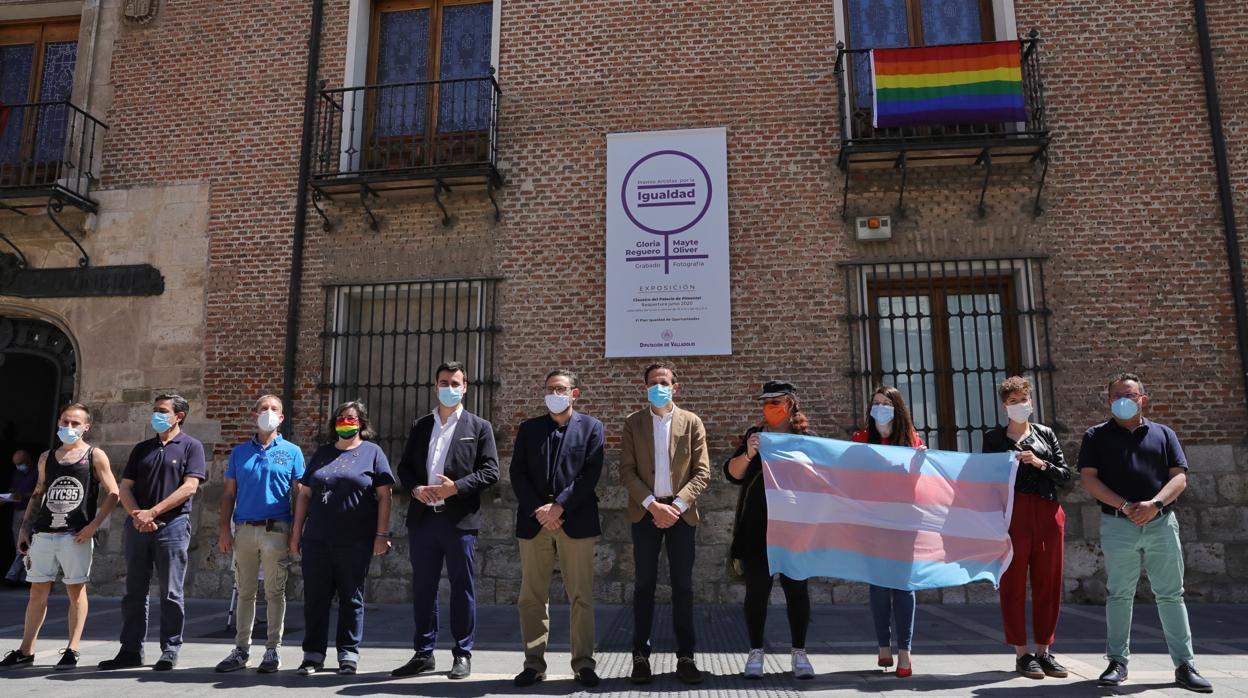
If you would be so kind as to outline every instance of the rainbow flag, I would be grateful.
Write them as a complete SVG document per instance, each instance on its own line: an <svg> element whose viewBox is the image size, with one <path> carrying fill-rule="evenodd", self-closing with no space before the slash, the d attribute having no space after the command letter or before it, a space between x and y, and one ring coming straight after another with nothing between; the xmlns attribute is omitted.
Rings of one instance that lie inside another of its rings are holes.
<svg viewBox="0 0 1248 698"><path fill-rule="evenodd" d="M768 513L767 546L770 570L798 580L818 576L865 582L894 589L914 590L956 586L984 579L997 586L1013 555L1009 531L1017 463L1013 454L971 454L863 444L797 435L764 433L761 446Z"/></svg>
<svg viewBox="0 0 1248 698"><path fill-rule="evenodd" d="M1021 77L1019 41L1002 41L989 43L893 49L873 49L870 53L873 88L874 124L877 128L1014 122L1026 120Z"/></svg>

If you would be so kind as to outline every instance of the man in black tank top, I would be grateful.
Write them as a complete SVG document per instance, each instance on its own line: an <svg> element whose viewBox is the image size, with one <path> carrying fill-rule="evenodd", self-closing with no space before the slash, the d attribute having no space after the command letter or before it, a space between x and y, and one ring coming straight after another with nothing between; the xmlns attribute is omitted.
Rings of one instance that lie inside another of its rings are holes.
<svg viewBox="0 0 1248 698"><path fill-rule="evenodd" d="M19 549L27 554L27 578L31 585L21 648L9 652L0 662L0 670L33 665L34 646L45 616L51 586L60 571L69 597L68 645L55 669L72 669L77 666L79 645L85 624L87 604L86 584L89 578L93 549L93 536L118 502L119 492L107 455L82 439L91 426L91 414L86 406L75 402L62 409L58 424L59 449L41 454L38 464L38 480L24 517L19 535ZM107 494L103 505L96 508L100 488Z"/></svg>

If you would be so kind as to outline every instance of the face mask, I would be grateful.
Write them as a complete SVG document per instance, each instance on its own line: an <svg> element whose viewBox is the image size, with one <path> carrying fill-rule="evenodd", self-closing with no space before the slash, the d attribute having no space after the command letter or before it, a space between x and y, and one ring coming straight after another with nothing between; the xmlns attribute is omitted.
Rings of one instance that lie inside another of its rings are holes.
<svg viewBox="0 0 1248 698"><path fill-rule="evenodd" d="M159 433L163 433L171 429L174 425L175 421L175 417L164 413L154 412L151 416L151 425L154 430Z"/></svg>
<svg viewBox="0 0 1248 698"><path fill-rule="evenodd" d="M1135 402L1128 398L1124 397L1116 400L1112 403L1111 410L1114 416L1121 420L1130 420L1137 416L1139 412L1139 405Z"/></svg>
<svg viewBox="0 0 1248 698"><path fill-rule="evenodd" d="M548 394L544 398L547 409L553 414L561 414L567 410L571 405L572 399L570 395Z"/></svg>
<svg viewBox="0 0 1248 698"><path fill-rule="evenodd" d="M1005 410L1009 419L1015 422L1026 422L1033 412L1033 405L1029 402L1024 402L1006 406Z"/></svg>
<svg viewBox="0 0 1248 698"><path fill-rule="evenodd" d="M462 389L451 387L440 387L438 390L438 398L440 403L447 408L452 408L458 405L462 399Z"/></svg>
<svg viewBox="0 0 1248 698"><path fill-rule="evenodd" d="M27 464L19 464L14 467L19 471L24 472L28 470L30 466Z"/></svg>
<svg viewBox="0 0 1248 698"><path fill-rule="evenodd" d="M259 413L256 422L259 429L265 433L270 433L276 431L281 421L281 415L274 410L265 410Z"/></svg>
<svg viewBox="0 0 1248 698"><path fill-rule="evenodd" d="M647 391L647 396L651 405L657 409L665 408L671 401L673 390L671 386L656 384L649 387Z"/></svg>
<svg viewBox="0 0 1248 698"><path fill-rule="evenodd" d="M763 404L763 411L764 419L768 425L775 426L780 424L788 420L790 416L788 406L783 404Z"/></svg>
<svg viewBox="0 0 1248 698"><path fill-rule="evenodd" d="M57 436L62 443L66 445L72 445L80 439L82 432L82 430L71 427L58 427Z"/></svg>
<svg viewBox="0 0 1248 698"><path fill-rule="evenodd" d="M889 424L894 420L895 408L890 405L873 405L870 411L870 415L876 421L877 426Z"/></svg>
<svg viewBox="0 0 1248 698"><path fill-rule="evenodd" d="M350 439L356 436L360 431L360 422L358 418L340 418L335 421L335 433L342 439Z"/></svg>

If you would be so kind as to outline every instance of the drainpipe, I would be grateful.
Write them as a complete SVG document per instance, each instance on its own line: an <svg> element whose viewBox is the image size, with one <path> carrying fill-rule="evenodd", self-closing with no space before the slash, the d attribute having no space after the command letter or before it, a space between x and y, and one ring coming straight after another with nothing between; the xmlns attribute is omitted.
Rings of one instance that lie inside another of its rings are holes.
<svg viewBox="0 0 1248 698"><path fill-rule="evenodd" d="M1248 401L1248 312L1245 305L1244 277L1234 207L1233 192L1229 170L1226 142L1224 133L1208 21L1206 0L1194 0L1195 19L1202 67L1220 203L1224 229L1233 304L1236 322L1236 332L1245 397Z"/></svg>
<svg viewBox="0 0 1248 698"><path fill-rule="evenodd" d="M281 430L287 434L293 433L293 422L297 412L294 407L298 334L298 315L300 306L304 248L307 219L307 203L313 143L318 69L323 18L324 0L313 0L308 51L308 60L304 100L304 107L293 235L285 337L282 398L287 414Z"/></svg>

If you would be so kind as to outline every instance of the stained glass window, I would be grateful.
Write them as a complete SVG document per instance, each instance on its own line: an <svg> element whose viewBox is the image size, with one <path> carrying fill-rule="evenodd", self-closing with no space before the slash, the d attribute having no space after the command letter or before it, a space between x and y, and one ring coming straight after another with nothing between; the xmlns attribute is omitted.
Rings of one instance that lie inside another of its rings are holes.
<svg viewBox="0 0 1248 698"><path fill-rule="evenodd" d="M922 17L924 41L925 45L934 45L977 42L984 40L981 23L980 0L922 0Z"/></svg>
<svg viewBox="0 0 1248 698"><path fill-rule="evenodd" d="M443 8L440 65L440 79L445 80L485 77L489 75L491 52L492 5L488 3L448 6ZM438 123L440 132L454 132L484 130L488 127L491 104L491 91L481 81L443 83L440 94Z"/></svg>
<svg viewBox="0 0 1248 698"><path fill-rule="evenodd" d="M379 88L375 106L375 135L382 137L423 134L425 127L426 96L427 86L409 84L428 80L430 33L430 9L416 9L381 13L377 51L376 83L395 86Z"/></svg>
<svg viewBox="0 0 1248 698"><path fill-rule="evenodd" d="M21 45L0 46L0 102L8 106L28 103L34 51L34 47L31 43ZM3 130L0 134L0 163L16 163L20 157L23 122L25 111L18 109L10 109Z"/></svg>

